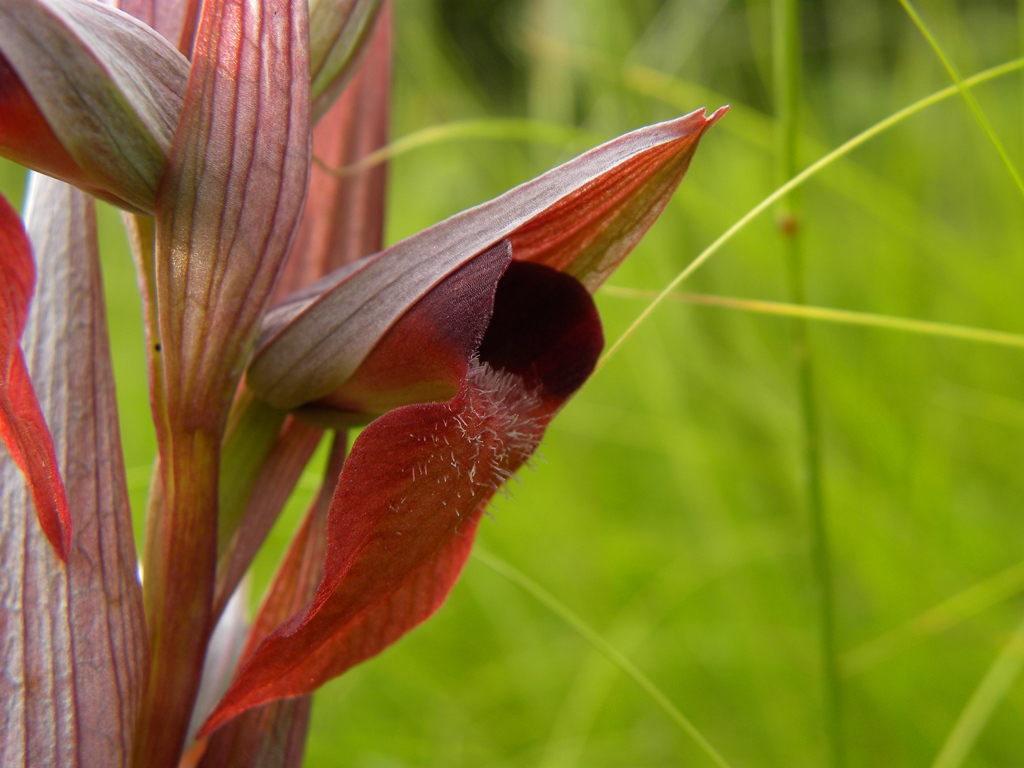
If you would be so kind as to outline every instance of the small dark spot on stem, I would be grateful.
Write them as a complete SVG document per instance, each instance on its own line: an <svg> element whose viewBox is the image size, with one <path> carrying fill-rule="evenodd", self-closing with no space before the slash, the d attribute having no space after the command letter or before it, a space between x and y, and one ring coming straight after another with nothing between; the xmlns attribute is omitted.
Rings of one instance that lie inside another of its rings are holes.
<svg viewBox="0 0 1024 768"><path fill-rule="evenodd" d="M800 228L800 222L798 218L792 214L787 212L780 215L777 221L777 225L782 235L789 238L796 236Z"/></svg>
<svg viewBox="0 0 1024 768"><path fill-rule="evenodd" d="M159 343L158 342L155 346L155 351L157 352L161 352L162 348L162 345Z"/></svg>

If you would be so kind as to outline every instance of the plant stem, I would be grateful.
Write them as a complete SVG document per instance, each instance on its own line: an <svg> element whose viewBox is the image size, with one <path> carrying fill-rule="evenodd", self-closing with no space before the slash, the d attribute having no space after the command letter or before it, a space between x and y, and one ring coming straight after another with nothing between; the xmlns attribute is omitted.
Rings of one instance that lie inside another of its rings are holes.
<svg viewBox="0 0 1024 768"><path fill-rule="evenodd" d="M142 553L143 589L149 644L149 672L133 743L133 766L151 768L173 768L178 764L201 675L207 640L213 621L211 607L217 549L217 489L220 437L216 430L175 430L169 417L164 382L164 368L157 314L154 264L155 230L152 218L126 215L125 219L137 268L145 318L152 409L160 448L148 499L145 546Z"/></svg>
<svg viewBox="0 0 1024 768"><path fill-rule="evenodd" d="M217 490L220 435L208 430L178 431L161 437L159 466L147 516L143 587L150 651L150 670L133 744L133 765L137 768L175 768L179 760L200 681L208 637L212 629L212 604L217 537Z"/></svg>
<svg viewBox="0 0 1024 768"><path fill-rule="evenodd" d="M818 618L824 694L824 719L832 766L841 768L846 764L843 737L841 694L835 638L835 613L832 568L827 521L822 488L821 447L812 353L807 319L799 318L793 321L795 360L804 444L803 467L805 502L810 517L812 545L812 565L818 593ZM774 99L777 113L776 136L776 162L778 183L784 183L797 175L801 57L799 0L773 0L772 9ZM799 224L800 200L795 190L780 200L777 211L779 229L784 241L790 301L798 306L806 303L804 256Z"/></svg>

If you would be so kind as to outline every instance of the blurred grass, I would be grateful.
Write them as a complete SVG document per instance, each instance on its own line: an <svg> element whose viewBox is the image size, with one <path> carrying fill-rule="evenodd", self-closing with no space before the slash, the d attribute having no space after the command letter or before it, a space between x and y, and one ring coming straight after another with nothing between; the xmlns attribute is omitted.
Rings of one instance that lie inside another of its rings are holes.
<svg viewBox="0 0 1024 768"><path fill-rule="evenodd" d="M669 301L657 309L555 421L537 459L481 528L481 544L547 590L636 665L734 767L824 765L827 757L809 539L800 488L802 439L789 319ZM811 322L822 445L823 490L832 530L837 642L843 664L848 765L932 765L991 671L1011 668L1024 596L1019 571L1024 552L1024 357L1018 349L884 329ZM394 136L431 126L498 117L554 124L541 140L466 138L421 146L392 160L388 242L499 193L565 159L588 143L702 106L730 102L734 109L705 139L676 198L612 282L621 289L657 291L775 187L769 3L750 1L399 0ZM680 727L557 615L498 573L472 560L447 605L434 619L378 658L325 687L316 698L308 765L371 768L407 766L702 766L711 764ZM802 215L809 305L1024 334L1024 202L963 99L951 98L902 123L818 174L803 188ZM804 3L800 161L804 165L911 102L950 85L949 75L897 2ZM116 213L102 214L108 301L125 450L135 508L141 511L152 448L138 296ZM1009 2L931 0L918 8L964 77L1023 55L1022 12ZM771 216L761 216L737 234L686 282L687 292L786 302L782 245ZM1005 677L960 765L976 768L1019 766L1024 756L1024 682ZM1018 72L981 85L972 93L1017 167L1024 163L1024 79ZM310 474L259 563L256 587L265 582L301 508L316 490ZM617 339L644 304L608 291L598 297L609 341ZM0 165L0 188L17 198L20 175Z"/></svg>

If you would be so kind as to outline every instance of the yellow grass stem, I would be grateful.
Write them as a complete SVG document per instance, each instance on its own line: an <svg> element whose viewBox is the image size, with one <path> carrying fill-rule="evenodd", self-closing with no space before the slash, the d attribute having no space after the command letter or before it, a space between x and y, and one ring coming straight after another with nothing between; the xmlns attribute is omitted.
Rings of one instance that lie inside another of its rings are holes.
<svg viewBox="0 0 1024 768"><path fill-rule="evenodd" d="M675 292L665 296L668 300L743 311L752 313L804 319L829 323L890 330L934 337L952 339L1024 349L1024 334L1019 334L960 325L880 314L779 302L701 294ZM602 295L620 298L649 300L660 295L657 291L606 285L601 290Z"/></svg>

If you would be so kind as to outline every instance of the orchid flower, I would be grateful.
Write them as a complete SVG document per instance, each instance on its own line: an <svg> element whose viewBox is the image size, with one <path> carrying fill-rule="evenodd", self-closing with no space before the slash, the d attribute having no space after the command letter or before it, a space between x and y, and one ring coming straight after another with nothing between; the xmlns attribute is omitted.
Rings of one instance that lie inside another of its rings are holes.
<svg viewBox="0 0 1024 768"><path fill-rule="evenodd" d="M341 176L312 165L351 166L387 143L391 6L372 0L125 0L119 9L89 0L0 0L0 153L50 177L33 174L24 222L0 199L0 474L2 499L0 635L7 654L0 753L4 766L300 765L312 690L384 649L437 610L453 587L490 498L534 453L549 422L594 369L604 341L592 294L619 265L664 208L685 173L702 134L726 111L698 112L624 135L490 201L383 249L384 165ZM121 206L132 243L146 318L151 401L159 452L150 492L139 584L113 395L91 195ZM325 430L334 436L322 489L297 533L250 629L225 609ZM346 429L364 427L349 449Z"/></svg>

